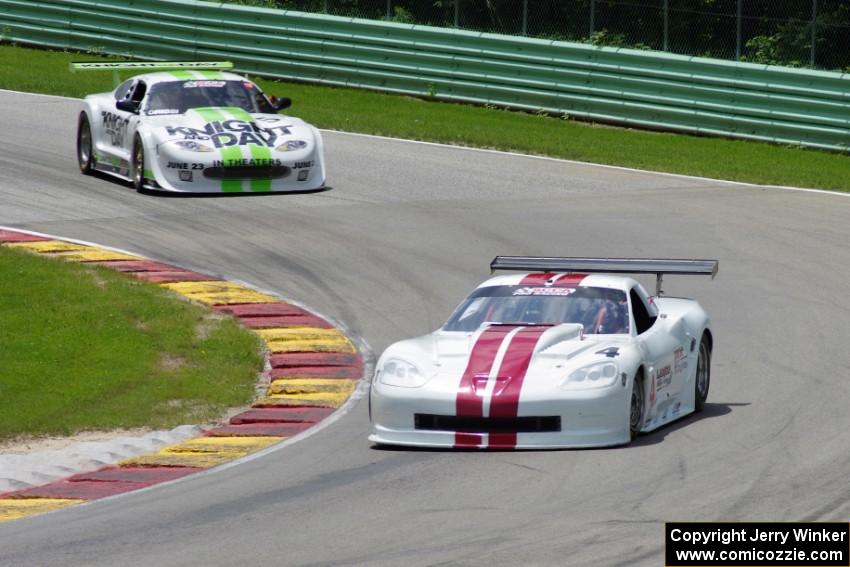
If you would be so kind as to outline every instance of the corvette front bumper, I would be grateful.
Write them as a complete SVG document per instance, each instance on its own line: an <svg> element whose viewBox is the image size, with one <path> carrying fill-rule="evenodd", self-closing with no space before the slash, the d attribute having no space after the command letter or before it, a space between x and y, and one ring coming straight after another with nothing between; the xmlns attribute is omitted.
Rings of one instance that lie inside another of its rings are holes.
<svg viewBox="0 0 850 567"><path fill-rule="evenodd" d="M151 189L177 192L198 193L246 193L308 191L325 187L325 169L320 150L314 148L301 151L285 152L276 157L257 159L247 157L225 160L215 152L195 152L178 149L172 144L159 144L154 155L148 154L146 161L146 185Z"/></svg>
<svg viewBox="0 0 850 567"><path fill-rule="evenodd" d="M448 392L431 392L373 384L371 399L372 430L368 440L381 444L423 447L500 449L527 449L601 447L628 443L630 439L628 424L629 395L627 389L619 386L595 390L574 391L554 390L547 396L521 397L516 418L506 420L500 419L477 418L470 420L456 417L456 397ZM461 424L457 429L451 430L452 424Z"/></svg>

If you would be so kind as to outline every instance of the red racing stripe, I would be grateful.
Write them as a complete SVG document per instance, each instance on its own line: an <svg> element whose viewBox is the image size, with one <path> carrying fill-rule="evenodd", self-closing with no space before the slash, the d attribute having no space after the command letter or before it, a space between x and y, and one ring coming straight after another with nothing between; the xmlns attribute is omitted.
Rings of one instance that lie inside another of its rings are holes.
<svg viewBox="0 0 850 567"><path fill-rule="evenodd" d="M496 384L490 404L489 417L517 418L520 392L536 345L541 337L551 327L531 327L522 329L513 337L496 376ZM490 433L488 448L512 448L516 446L517 432L507 432L505 433Z"/></svg>
<svg viewBox="0 0 850 567"><path fill-rule="evenodd" d="M461 378L456 399L456 415L460 417L483 417L483 397L489 375L498 350L507 334L518 327L507 325L490 327L484 330L472 348L467 366ZM476 448L482 445L483 437L482 433L458 432L455 435L455 448Z"/></svg>
<svg viewBox="0 0 850 567"><path fill-rule="evenodd" d="M536 285L544 284L556 274L549 272L544 273L531 273L526 275L519 283L519 285Z"/></svg>
<svg viewBox="0 0 850 567"><path fill-rule="evenodd" d="M583 281L587 274L581 274L569 273L567 274L563 274L559 276L553 281L552 285L557 286L575 287L579 285Z"/></svg>

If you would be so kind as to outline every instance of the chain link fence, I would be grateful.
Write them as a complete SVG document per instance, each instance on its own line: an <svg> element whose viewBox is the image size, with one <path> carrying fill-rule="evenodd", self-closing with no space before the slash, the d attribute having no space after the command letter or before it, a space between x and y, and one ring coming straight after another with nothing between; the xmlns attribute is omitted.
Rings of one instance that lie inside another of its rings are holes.
<svg viewBox="0 0 850 567"><path fill-rule="evenodd" d="M620 47L657 50L681 54L790 66L850 71L850 1L846 0L229 0L239 4L444 27Z"/></svg>

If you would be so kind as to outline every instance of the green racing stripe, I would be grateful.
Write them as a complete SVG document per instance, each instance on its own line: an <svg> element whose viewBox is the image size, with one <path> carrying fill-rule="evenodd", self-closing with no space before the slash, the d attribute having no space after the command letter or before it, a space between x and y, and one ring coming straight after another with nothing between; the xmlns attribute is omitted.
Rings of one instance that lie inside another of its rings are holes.
<svg viewBox="0 0 850 567"><path fill-rule="evenodd" d="M251 179L250 184L250 188L252 192L271 192L272 178L264 178L262 179ZM249 147L251 151L252 159L259 160L271 160L271 152L270 148L263 146L259 146L254 144L250 144Z"/></svg>
<svg viewBox="0 0 850 567"><path fill-rule="evenodd" d="M226 168L228 163L233 163L242 159L242 154L240 146L227 146L220 149L222 162ZM227 120L225 116L220 110L228 110L226 109L204 108L196 108L195 110L206 122L221 121ZM242 192L242 180L238 179L223 179L221 186L222 192Z"/></svg>
<svg viewBox="0 0 850 567"><path fill-rule="evenodd" d="M271 162L271 149L266 146L254 144L248 144L251 154L251 158L255 160L262 160L269 163ZM250 190L253 192L271 192L272 178L265 178L263 179L251 179L250 184ZM247 122L253 122L253 117L246 111L240 108L232 107L220 109L230 114L233 118Z"/></svg>
<svg viewBox="0 0 850 567"><path fill-rule="evenodd" d="M250 113L237 107L210 108L198 108L194 109L205 122L212 122L216 121L223 122L229 119L235 119L250 123L254 121ZM224 167L241 162L244 157L241 145L220 147L220 155ZM271 164L272 156L271 148L264 145L254 144L247 144L251 159ZM251 179L249 183L249 189L253 192L270 192L272 188L272 177ZM241 179L223 179L221 183L221 191L226 192L243 192L243 184Z"/></svg>
<svg viewBox="0 0 850 567"><path fill-rule="evenodd" d="M197 73L201 75L204 79L209 80L226 80L226 77L219 71L202 70L198 70Z"/></svg>
<svg viewBox="0 0 850 567"><path fill-rule="evenodd" d="M192 80L196 79L196 75L192 71L184 70L177 70L169 72L175 79L183 81L188 80Z"/></svg>

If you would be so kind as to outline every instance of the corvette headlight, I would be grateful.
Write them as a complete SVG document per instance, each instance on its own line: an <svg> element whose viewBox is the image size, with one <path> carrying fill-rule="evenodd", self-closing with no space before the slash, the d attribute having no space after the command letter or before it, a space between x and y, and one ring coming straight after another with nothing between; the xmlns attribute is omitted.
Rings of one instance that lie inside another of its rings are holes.
<svg viewBox="0 0 850 567"><path fill-rule="evenodd" d="M603 362L599 362L584 366L572 371L566 379L562 383L560 387L568 389L583 389L598 388L610 386L615 383L619 375L619 368L617 363L613 361L607 361Z"/></svg>
<svg viewBox="0 0 850 567"><path fill-rule="evenodd" d="M194 140L181 140L173 142L182 149L195 152L212 152L215 150L213 148L207 145Z"/></svg>
<svg viewBox="0 0 850 567"><path fill-rule="evenodd" d="M414 365L403 360L395 358L391 358L384 363L378 374L378 379L381 384L400 387L415 388L421 387L425 384L426 378L424 374Z"/></svg>

